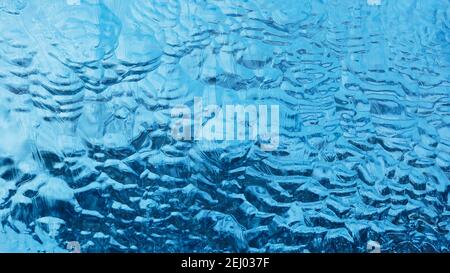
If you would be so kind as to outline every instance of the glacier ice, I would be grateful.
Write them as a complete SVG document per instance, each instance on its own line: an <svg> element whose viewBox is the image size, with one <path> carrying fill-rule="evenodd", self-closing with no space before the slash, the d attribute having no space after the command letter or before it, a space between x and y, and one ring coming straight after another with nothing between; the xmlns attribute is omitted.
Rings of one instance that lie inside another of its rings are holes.
<svg viewBox="0 0 450 273"><path fill-rule="evenodd" d="M66 252L74 242L87 252L366 252L368 244L377 243L384 252L449 252L450 238L450 43L450 2L437 0L250 0L244 1L222 0L0 0L0 252ZM171 134L171 109L177 105L193 106L195 97L201 97L207 105L275 104L280 106L280 143L275 151L262 151L257 140L208 142L175 140Z"/></svg>

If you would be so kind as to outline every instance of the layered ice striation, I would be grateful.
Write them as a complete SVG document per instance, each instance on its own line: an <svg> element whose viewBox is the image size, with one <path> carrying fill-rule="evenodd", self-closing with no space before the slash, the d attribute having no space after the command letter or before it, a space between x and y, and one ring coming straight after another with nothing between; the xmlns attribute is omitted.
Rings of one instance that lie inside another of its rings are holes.
<svg viewBox="0 0 450 273"><path fill-rule="evenodd" d="M377 241L384 252L449 252L450 238L450 2L439 0L141 0L0 0L0 251L37 252L64 252L68 243L78 242L83 252L365 252L368 241ZM195 97L202 97L207 104L275 104L280 106L280 146L274 151L262 151L258 141L177 141L172 136L170 110L177 105L192 105Z"/></svg>

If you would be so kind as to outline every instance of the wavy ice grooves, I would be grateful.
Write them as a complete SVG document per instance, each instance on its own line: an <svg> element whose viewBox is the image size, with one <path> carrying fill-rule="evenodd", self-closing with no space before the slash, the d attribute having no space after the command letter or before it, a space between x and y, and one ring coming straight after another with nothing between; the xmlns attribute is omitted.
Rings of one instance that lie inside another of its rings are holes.
<svg viewBox="0 0 450 273"><path fill-rule="evenodd" d="M0 251L64 252L68 242L79 242L82 252L222 252L226 251L279 252L365 252L368 240L379 242L383 252L449 252L450 238L450 23L450 2L437 0L251 0L245 1L223 0L129 0L0 0ZM196 95L209 104L276 104L280 106L280 147L271 152L261 150L257 141L229 142L176 141L171 134L170 109L179 104L192 105Z"/></svg>

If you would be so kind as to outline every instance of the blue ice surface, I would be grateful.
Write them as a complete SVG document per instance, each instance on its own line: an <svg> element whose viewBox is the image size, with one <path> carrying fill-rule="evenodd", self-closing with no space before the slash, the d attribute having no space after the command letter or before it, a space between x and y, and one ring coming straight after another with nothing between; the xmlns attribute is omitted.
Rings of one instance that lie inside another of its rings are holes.
<svg viewBox="0 0 450 273"><path fill-rule="evenodd" d="M439 0L111 0L0 0L0 252L66 252L75 241L81 252L367 252L379 244L381 252L449 252L450 238L450 1ZM171 110L178 105L192 107L195 97L200 97L206 105L276 105L280 106L279 147L270 151L261 149L260 140L229 141L178 140L173 138Z"/></svg>

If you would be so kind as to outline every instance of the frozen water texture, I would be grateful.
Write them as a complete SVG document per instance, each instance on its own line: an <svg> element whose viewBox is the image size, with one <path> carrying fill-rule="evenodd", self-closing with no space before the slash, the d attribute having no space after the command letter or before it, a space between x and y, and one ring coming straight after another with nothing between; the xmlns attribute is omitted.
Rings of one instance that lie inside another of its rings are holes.
<svg viewBox="0 0 450 273"><path fill-rule="evenodd" d="M61 252L71 242L79 242L82 252L324 252L367 251L369 242L379 244L382 252L450 252L450 190L450 1L437 0L158 0L0 0L0 252ZM262 151L258 141L232 142L176 141L171 134L170 109L179 104L191 106L197 95L207 104L280 104L280 145L276 151Z"/></svg>

